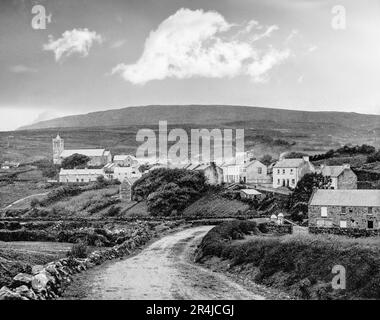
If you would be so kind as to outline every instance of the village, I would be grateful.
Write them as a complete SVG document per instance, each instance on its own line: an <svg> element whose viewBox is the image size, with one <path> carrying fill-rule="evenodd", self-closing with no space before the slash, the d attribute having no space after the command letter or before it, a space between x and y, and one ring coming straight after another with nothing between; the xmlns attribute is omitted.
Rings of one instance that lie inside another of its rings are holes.
<svg viewBox="0 0 380 320"><path fill-rule="evenodd" d="M58 135L52 140L53 146L53 163L59 165L63 160L76 155L82 155L88 157L89 161L84 167L68 169L61 168L59 174L59 183L63 184L95 182L100 176L108 180L117 180L121 183L120 188L120 197L132 198L132 185L145 174L159 168L180 169L203 172L209 185L222 185L226 190L238 192L241 199L262 201L269 195L290 196L301 179L307 174L316 173L322 175L328 182L319 189L315 188L307 204L308 208L307 227L314 232L345 234L350 234L350 229L357 235L359 230L364 230L366 235L379 235L380 227L380 190L358 189L358 179L349 164L335 165L324 165L314 166L308 156L289 158L285 152L281 154L278 161L273 161L267 165L255 158L252 152L245 152L243 164L229 163L223 163L219 165L213 162L209 163L189 163L179 164L143 163L132 155L113 155L107 149L80 149L72 150L64 148L64 140ZM295 223L283 218L285 214L281 212L277 215L273 213L270 217L271 221L279 225L286 223Z"/></svg>

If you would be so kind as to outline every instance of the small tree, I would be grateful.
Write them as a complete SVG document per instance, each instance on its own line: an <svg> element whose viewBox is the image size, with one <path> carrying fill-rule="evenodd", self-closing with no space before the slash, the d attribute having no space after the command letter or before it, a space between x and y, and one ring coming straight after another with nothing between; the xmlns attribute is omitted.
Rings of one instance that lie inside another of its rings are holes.
<svg viewBox="0 0 380 320"><path fill-rule="evenodd" d="M61 164L62 168L67 169L73 169L79 167L85 167L90 160L91 160L88 156L76 153L64 159Z"/></svg>
<svg viewBox="0 0 380 320"><path fill-rule="evenodd" d="M289 201L289 206L292 216L297 216L299 221L303 219L307 213L307 204L312 194L315 189L323 189L328 188L331 184L331 178L326 177L319 173L309 173L304 175L298 183Z"/></svg>
<svg viewBox="0 0 380 320"><path fill-rule="evenodd" d="M265 154L260 160L261 162L267 166L271 164L272 162L272 156L268 154Z"/></svg>

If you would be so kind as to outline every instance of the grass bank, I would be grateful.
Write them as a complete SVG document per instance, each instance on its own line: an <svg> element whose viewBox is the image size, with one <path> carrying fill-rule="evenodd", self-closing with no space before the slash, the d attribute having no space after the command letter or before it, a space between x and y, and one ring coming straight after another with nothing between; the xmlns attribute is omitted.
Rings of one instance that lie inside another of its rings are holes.
<svg viewBox="0 0 380 320"><path fill-rule="evenodd" d="M233 221L224 223L212 229L204 238L198 250L197 261L205 263L215 257L228 262L228 271L241 274L256 282L285 290L291 294L303 299L380 299L380 238L358 239L353 239L337 236L316 235L296 236L292 235L280 236L269 236L261 233L259 229L255 224L244 221ZM333 290L332 285L333 275L332 268L336 265L343 265L346 270L346 289Z"/></svg>

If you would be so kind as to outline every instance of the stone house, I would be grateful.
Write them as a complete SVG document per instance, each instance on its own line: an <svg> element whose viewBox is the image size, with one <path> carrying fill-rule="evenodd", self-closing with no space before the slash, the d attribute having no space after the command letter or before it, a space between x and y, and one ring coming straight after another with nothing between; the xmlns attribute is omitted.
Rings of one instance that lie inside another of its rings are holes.
<svg viewBox="0 0 380 320"><path fill-rule="evenodd" d="M202 164L198 166L194 169L192 170L203 171L208 183L211 185L221 185L223 182L223 169L215 164L216 163L212 162L208 164Z"/></svg>
<svg viewBox="0 0 380 320"><path fill-rule="evenodd" d="M113 163L119 166L124 167L135 167L139 166L139 162L135 156L131 155L115 155L113 159Z"/></svg>
<svg viewBox="0 0 380 320"><path fill-rule="evenodd" d="M302 158L292 159L282 159L277 162L273 167L273 188L286 187L295 188L299 180L307 173L311 173L315 171L314 166L310 163L308 155Z"/></svg>
<svg viewBox="0 0 380 320"><path fill-rule="evenodd" d="M350 228L365 229L369 230L380 229L380 190L343 190L317 189L311 196L308 206L308 219L309 227L336 228Z"/></svg>
<svg viewBox="0 0 380 320"><path fill-rule="evenodd" d="M254 184L267 185L272 183L271 177L268 174L267 170L267 166L257 160L252 160L244 165L244 169L242 175L244 181L249 184Z"/></svg>
<svg viewBox="0 0 380 320"><path fill-rule="evenodd" d="M104 169L91 169L85 168L87 169L61 169L59 175L59 182L62 183L86 183L96 181L99 176L107 177L105 173Z"/></svg>
<svg viewBox="0 0 380 320"><path fill-rule="evenodd" d="M137 167L123 167L115 166L113 169L113 179L117 179L118 180L122 183L127 180L131 180L138 179L142 176L142 174L138 169Z"/></svg>
<svg viewBox="0 0 380 320"><path fill-rule="evenodd" d="M233 183L241 183L245 182L246 177L244 175L244 164L233 164L229 165L224 165L222 166L223 174L223 181L228 184Z"/></svg>
<svg viewBox="0 0 380 320"><path fill-rule="evenodd" d="M331 179L331 189L357 189L357 177L355 173L351 169L349 164L345 164L340 166L333 166L321 165L320 170L322 175Z"/></svg>

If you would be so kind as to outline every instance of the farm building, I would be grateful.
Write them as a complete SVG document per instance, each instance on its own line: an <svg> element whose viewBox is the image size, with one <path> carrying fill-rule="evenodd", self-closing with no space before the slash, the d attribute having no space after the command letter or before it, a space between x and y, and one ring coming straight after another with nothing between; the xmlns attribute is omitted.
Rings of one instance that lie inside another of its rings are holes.
<svg viewBox="0 0 380 320"><path fill-rule="evenodd" d="M240 195L242 199L254 199L258 200L263 198L265 197L264 194L263 194L258 191L254 189L244 189L240 190Z"/></svg>
<svg viewBox="0 0 380 320"><path fill-rule="evenodd" d="M355 173L351 169L349 164L345 164L340 166L333 166L321 165L320 170L322 175L331 179L331 189L357 189L357 177Z"/></svg>
<svg viewBox="0 0 380 320"><path fill-rule="evenodd" d="M105 171L102 169L89 169L85 168L87 169L61 169L59 175L59 182L62 183L82 183L96 181L99 176L107 177L106 176Z"/></svg>
<svg viewBox="0 0 380 320"><path fill-rule="evenodd" d="M308 212L309 226L318 227L327 227L370 229L380 229L380 190L340 190L318 189L312 195L308 205Z"/></svg>

